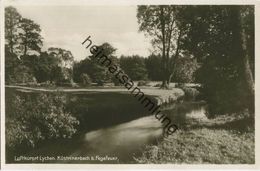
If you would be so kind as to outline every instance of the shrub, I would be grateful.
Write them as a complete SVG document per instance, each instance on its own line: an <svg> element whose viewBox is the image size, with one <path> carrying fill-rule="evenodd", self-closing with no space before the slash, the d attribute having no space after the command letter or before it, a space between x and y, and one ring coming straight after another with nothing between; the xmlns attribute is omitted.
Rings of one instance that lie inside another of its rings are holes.
<svg viewBox="0 0 260 171"><path fill-rule="evenodd" d="M13 72L14 74L7 75L6 80L7 83L10 84L24 84L28 83L35 84L37 83L36 79L31 72L28 67L21 65L22 66L18 66L13 69Z"/></svg>
<svg viewBox="0 0 260 171"><path fill-rule="evenodd" d="M199 91L195 88L185 87L186 86L182 87L182 89L185 93L185 98L192 100L195 100L198 95L199 95Z"/></svg>
<svg viewBox="0 0 260 171"><path fill-rule="evenodd" d="M83 73L82 73L80 77L80 82L84 85L88 86L91 85L92 82L89 76L87 75L89 74Z"/></svg>
<svg viewBox="0 0 260 171"><path fill-rule="evenodd" d="M76 131L75 125L76 127L79 123L79 121L69 113L64 111L65 97L60 94L57 95L40 93L41 94L31 94L15 95L12 104L13 107L11 111L13 113L8 113L6 125L6 141L7 147L16 147L22 145L33 147L41 140L55 138L70 138Z"/></svg>

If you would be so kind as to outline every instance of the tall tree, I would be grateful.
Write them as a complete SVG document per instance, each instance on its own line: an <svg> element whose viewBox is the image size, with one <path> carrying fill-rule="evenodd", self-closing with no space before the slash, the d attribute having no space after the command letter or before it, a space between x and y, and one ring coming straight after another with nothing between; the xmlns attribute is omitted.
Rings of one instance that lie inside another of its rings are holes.
<svg viewBox="0 0 260 171"><path fill-rule="evenodd" d="M241 52L241 58L242 56L244 75L245 79L249 93L253 101L251 102L254 102L254 82L253 73L250 67L250 58L253 58L249 56L253 54L250 52L248 45L249 45L248 41L250 41L254 40L254 38L249 39L251 35L247 33L248 22L246 21L249 15L254 19L254 15L251 14L253 13L252 8L244 7L236 7L233 12L237 19L237 24L238 22L237 28L238 32L234 31L234 35L237 36L238 36L239 40L239 48ZM253 27L253 25L250 26Z"/></svg>
<svg viewBox="0 0 260 171"><path fill-rule="evenodd" d="M18 33L19 21L20 23L21 16L14 7L13 7L10 6L5 8L5 42L8 50L12 53L16 52L15 51L15 46L17 45Z"/></svg>
<svg viewBox="0 0 260 171"><path fill-rule="evenodd" d="M92 55L79 62L75 62L73 72L73 77L74 81L80 83L82 79L81 78L83 74L87 74L93 82L99 84L97 85L102 85L106 82L114 82L116 85L118 81L115 78L108 70L106 66L102 66L93 55ZM101 45L97 47L103 49L102 52L105 55L110 59L112 63L118 66L119 62L115 55L116 50L113 46L108 43L104 43Z"/></svg>
<svg viewBox="0 0 260 171"><path fill-rule="evenodd" d="M89 73L87 73L91 78L92 80L100 85L102 85L106 82L112 82L116 83L117 80L114 77L108 70L109 69L105 66L102 66L96 59L93 55L89 57L90 61L91 65L90 63ZM114 64L118 66L119 62L116 56L115 57L116 49L112 45L106 42L97 47L102 49L102 53L108 57L111 61Z"/></svg>
<svg viewBox="0 0 260 171"><path fill-rule="evenodd" d="M161 54L162 58L162 69L163 73L162 84L162 88L168 88L170 82L174 72L174 64L176 60L179 56L181 49L181 40L184 35L185 37L184 27L181 23L178 14L182 10L183 6L165 5L156 6L155 4L150 6L138 6L137 15L139 26L139 30L144 32L152 38L152 43L155 49L158 49Z"/></svg>
<svg viewBox="0 0 260 171"><path fill-rule="evenodd" d="M254 10L252 6L191 6L183 15L186 21L191 25L192 29L187 32L187 37L184 42L186 47L197 59L203 66L197 71L197 81L203 84L202 91L209 105L209 114L214 115L236 112L246 109L246 108L253 112L254 106L254 53Z"/></svg>
<svg viewBox="0 0 260 171"><path fill-rule="evenodd" d="M20 49L22 53L22 55L27 55L28 51L35 51L39 53L41 49L42 45L42 38L40 34L41 30L40 26L30 19L22 18L19 27L21 30L19 34L19 38L21 43Z"/></svg>

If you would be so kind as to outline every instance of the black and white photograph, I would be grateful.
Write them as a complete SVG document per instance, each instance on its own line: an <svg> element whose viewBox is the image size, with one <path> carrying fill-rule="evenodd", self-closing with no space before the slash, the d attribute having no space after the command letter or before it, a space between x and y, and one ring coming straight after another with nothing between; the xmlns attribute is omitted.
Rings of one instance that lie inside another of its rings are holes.
<svg viewBox="0 0 260 171"><path fill-rule="evenodd" d="M187 165L198 164L202 165L225 164L234 165L241 164L256 165L255 150L255 61L255 18L256 6L252 4L184 4L163 3L159 4L150 3L140 4L99 4L91 5L85 4L39 3L35 2L31 4L14 0L3 3L3 31L1 35L4 58L4 73L1 73L4 89L4 111L0 110L3 116L0 123L4 128L2 138L4 157L0 159L6 164L95 164L99 165L106 164L158 164Z"/></svg>

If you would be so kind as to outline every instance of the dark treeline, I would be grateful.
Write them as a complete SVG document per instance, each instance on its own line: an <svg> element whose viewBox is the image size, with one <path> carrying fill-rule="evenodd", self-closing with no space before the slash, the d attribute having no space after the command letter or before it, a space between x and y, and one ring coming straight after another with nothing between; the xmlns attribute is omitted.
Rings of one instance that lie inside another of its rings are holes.
<svg viewBox="0 0 260 171"><path fill-rule="evenodd" d="M163 74L160 66L161 64L161 56L152 54L146 58L142 57L138 55L126 56L121 56L119 59L112 55L110 55L110 59L113 59L113 63L117 64L133 81L161 81ZM99 83L97 84L102 85L107 82L112 82L118 85L116 81L112 79L113 75L109 76L109 72L106 71L106 67L102 67L98 65L96 61L91 57L82 60L74 63L74 69L73 74L74 81L80 84L89 84L92 82ZM187 57L183 57L178 60L178 67L174 76L172 80L177 82L184 83L190 83L195 81L194 73L198 67L198 64L194 58ZM107 45L111 48L113 47L105 42L102 46ZM85 80L89 80L89 83Z"/></svg>
<svg viewBox="0 0 260 171"><path fill-rule="evenodd" d="M5 21L6 43L5 49L6 57L6 84L12 84L19 83L30 84L43 83L57 85L72 85L77 82L81 85L89 85L92 83L96 83L100 85L111 82L118 86L118 82L107 72L106 68L98 65L91 56L90 56L83 60L79 61L74 61L74 57L70 51L60 48L52 47L45 51L42 50L43 39L40 34L41 33L41 29L39 25L33 21L22 17L14 7L7 7L5 10ZM145 57L137 55L129 56L122 56L119 58L115 56L116 49L108 43L105 43L101 45L107 55L112 59L114 63L121 67L129 76L133 81L143 80L160 81L163 76L160 65L161 65L161 56L153 54L145 58ZM180 70L177 77L178 77L177 81L187 82L191 82L192 72L188 75L184 72ZM184 59L180 59L180 64L184 67L179 67L184 69L187 63L181 63L181 61L186 60L191 66L193 60L189 60L188 55Z"/></svg>
<svg viewBox="0 0 260 171"><path fill-rule="evenodd" d="M5 59L5 75L7 84L22 83L40 83L44 82L53 83L70 82L72 81L72 77L73 57L71 52L64 49L54 47L50 47L47 51L42 51L43 38L40 36L41 29L39 25L30 19L24 18L20 15L14 7L6 7L5 10Z"/></svg>

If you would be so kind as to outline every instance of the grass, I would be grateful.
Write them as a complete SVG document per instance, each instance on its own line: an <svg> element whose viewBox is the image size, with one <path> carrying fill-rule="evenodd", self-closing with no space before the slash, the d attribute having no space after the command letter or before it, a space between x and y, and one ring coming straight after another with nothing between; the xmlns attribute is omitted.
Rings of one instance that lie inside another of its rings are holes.
<svg viewBox="0 0 260 171"><path fill-rule="evenodd" d="M191 121L186 128L177 132L170 137L166 138L156 145L146 146L141 156L134 159L139 163L146 163L165 164L169 163L182 164L202 164L200 163L209 164L255 164L255 148L254 141L253 120L246 118L238 118L234 116L224 116L211 120L204 120L199 122Z"/></svg>

